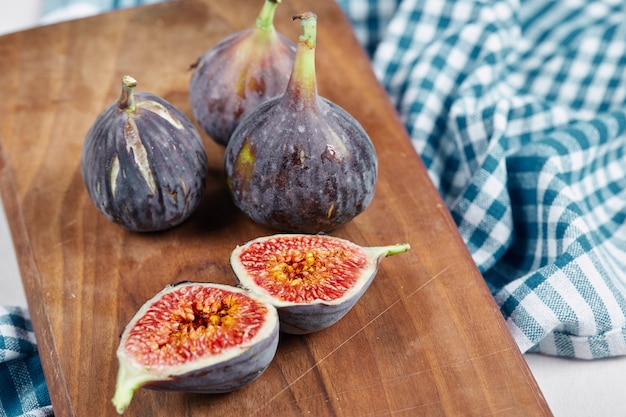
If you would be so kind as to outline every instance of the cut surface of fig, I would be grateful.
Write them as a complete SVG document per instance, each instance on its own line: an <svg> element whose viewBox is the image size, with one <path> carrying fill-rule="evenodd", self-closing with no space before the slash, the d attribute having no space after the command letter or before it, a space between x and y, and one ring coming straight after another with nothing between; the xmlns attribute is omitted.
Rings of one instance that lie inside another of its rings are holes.
<svg viewBox="0 0 626 417"><path fill-rule="evenodd" d="M275 12L280 0L265 0L253 27L232 34L219 42L203 54L195 65L189 85L189 95L193 114L199 125L213 140L222 145L226 145L233 131L241 119L259 104L284 92L289 77L295 54L295 44L276 30L273 24Z"/></svg>
<svg viewBox="0 0 626 417"><path fill-rule="evenodd" d="M205 393L221 393L233 391L258 378L269 365L277 350L279 322L276 309L269 303L240 288L220 284L187 282L166 287L142 306L130 321L123 332L117 352L119 367L115 393L112 401L118 413L122 414L131 401L134 391L141 387L159 390L182 391Z"/></svg>
<svg viewBox="0 0 626 417"><path fill-rule="evenodd" d="M365 210L373 198L377 178L378 162L373 143L359 122L343 108L317 94L315 59L317 18L312 12L299 15L302 31L297 46L296 55L289 82L283 94L259 105L242 120L233 133L226 148L225 159L225 170L228 186L235 205L253 221L282 232L303 233L328 232L346 223Z"/></svg>
<svg viewBox="0 0 626 417"><path fill-rule="evenodd" d="M208 161L203 143L195 126L184 114L164 99L150 93L134 91L137 84L135 79L127 75L122 78L122 89L120 97L99 114L87 134L83 144L81 159L81 171L85 186L96 208L111 221L128 230L143 232L164 230L179 224L188 218L198 206L204 194L206 177L208 172Z"/></svg>
<svg viewBox="0 0 626 417"><path fill-rule="evenodd" d="M303 334L321 330L335 323L347 313L364 293L374 279L381 261L384 257L409 250L410 244L403 244L374 247L362 247L347 240L327 235L291 234L279 234L258 238L236 248L231 254L230 263L239 285L262 297L277 307L281 323L280 330L287 333Z"/></svg>

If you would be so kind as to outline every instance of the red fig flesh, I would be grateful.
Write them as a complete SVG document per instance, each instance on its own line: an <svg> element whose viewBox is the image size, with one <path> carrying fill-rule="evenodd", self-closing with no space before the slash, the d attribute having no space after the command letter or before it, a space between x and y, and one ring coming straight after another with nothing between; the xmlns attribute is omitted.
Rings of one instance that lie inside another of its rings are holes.
<svg viewBox="0 0 626 417"><path fill-rule="evenodd" d="M299 16L302 30L297 47L296 56L290 80L284 94L260 105L239 123L226 148L225 170L233 201L253 221L284 232L310 233L327 232L349 221L364 210L373 198L377 175L377 156L370 138L356 119L336 104L318 95L315 70L316 16L310 12Z"/></svg>
<svg viewBox="0 0 626 417"><path fill-rule="evenodd" d="M260 103L283 93L288 80L295 54L295 44L275 30L273 23L275 10L280 0L265 0L254 27L233 34L221 41L202 55L195 66L195 70L190 81L189 91L192 110L195 118L206 133L219 144L226 145L233 131L241 119Z"/></svg>
<svg viewBox="0 0 626 417"><path fill-rule="evenodd" d="M219 284L187 282L167 287L144 304L130 321L123 332L117 352L119 367L115 394L112 401L118 412L122 414L130 403L135 390L142 387L158 390L182 391L206 393L221 393L233 391L258 378L270 364L276 352L278 341L278 319L276 309L270 304L239 288Z"/></svg>
<svg viewBox="0 0 626 417"><path fill-rule="evenodd" d="M356 303L371 284L384 257L407 251L411 245L405 244L377 247L361 247L347 240L325 235L287 234L280 234L256 239L236 248L231 254L230 263L238 281L238 285L249 290L277 307L280 320L280 330L286 333L303 334L318 331L328 327L340 320Z"/></svg>

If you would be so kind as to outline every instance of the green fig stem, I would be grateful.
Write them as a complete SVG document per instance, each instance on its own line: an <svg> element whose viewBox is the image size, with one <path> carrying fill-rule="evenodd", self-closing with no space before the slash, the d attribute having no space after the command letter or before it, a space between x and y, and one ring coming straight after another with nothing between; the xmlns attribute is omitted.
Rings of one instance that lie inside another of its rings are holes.
<svg viewBox="0 0 626 417"><path fill-rule="evenodd" d="M135 105L134 94L134 90L138 82L132 77L128 75L124 75L122 79L122 90L121 95L118 101L118 109L128 112L134 112L136 108Z"/></svg>
<svg viewBox="0 0 626 417"><path fill-rule="evenodd" d="M397 244L385 246L370 247L362 248L367 252L374 258L378 259L380 263L380 261L384 258L389 256L406 252L410 249L410 244L406 243L402 244Z"/></svg>
<svg viewBox="0 0 626 417"><path fill-rule="evenodd" d="M135 391L140 387L153 380L154 380L154 377L147 373L138 372L132 372L129 368L120 362L117 378L117 381L114 395L112 399L112 402L115 407L118 414L122 415L129 405L133 397Z"/></svg>
<svg viewBox="0 0 626 417"><path fill-rule="evenodd" d="M304 44L307 48L311 49L315 49L316 45L316 38L317 32L316 28L317 18L316 14L312 12L305 12L292 17L292 20L301 20L301 34L299 35L298 42L300 44Z"/></svg>
<svg viewBox="0 0 626 417"><path fill-rule="evenodd" d="M276 9L281 0L265 0L264 4L257 18L256 23L257 28L268 31L274 31L274 25L273 23Z"/></svg>
<svg viewBox="0 0 626 417"><path fill-rule="evenodd" d="M315 57L317 26L317 16L311 12L306 12L295 16L294 15L293 20L299 19L301 23L301 31L296 49L296 54L292 73L287 88L292 97L300 100L304 103L315 103L317 96L316 71L315 68Z"/></svg>

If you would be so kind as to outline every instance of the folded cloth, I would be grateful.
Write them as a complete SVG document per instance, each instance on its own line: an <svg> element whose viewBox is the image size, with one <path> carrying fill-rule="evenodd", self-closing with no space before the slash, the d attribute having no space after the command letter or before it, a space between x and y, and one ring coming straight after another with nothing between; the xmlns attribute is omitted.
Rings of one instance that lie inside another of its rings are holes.
<svg viewBox="0 0 626 417"><path fill-rule="evenodd" d="M37 348L36 341L27 309L20 307L0 307L0 417L38 417L53 416L52 407Z"/></svg>
<svg viewBox="0 0 626 417"><path fill-rule="evenodd" d="M338 0L352 21L357 36L371 54L374 70L396 107L431 178L446 203L475 262L486 281L521 351L588 359L626 354L626 75L626 3L622 0L439 0Z"/></svg>

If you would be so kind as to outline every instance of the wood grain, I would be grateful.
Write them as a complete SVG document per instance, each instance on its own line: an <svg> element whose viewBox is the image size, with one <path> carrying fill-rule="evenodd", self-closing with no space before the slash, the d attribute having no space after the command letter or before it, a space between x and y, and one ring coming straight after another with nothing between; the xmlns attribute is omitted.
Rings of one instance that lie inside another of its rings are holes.
<svg viewBox="0 0 626 417"><path fill-rule="evenodd" d="M85 191L79 169L82 141L95 116L118 96L122 74L130 74L139 81L138 89L160 95L191 117L187 91L191 65L200 54L233 31L252 26L261 1L182 0L105 14L0 37L0 185L56 416L114 415L111 399L118 365L114 356L120 332L140 305L167 284L188 280L234 283L227 257L236 244L273 232L254 224L241 215L231 203L222 178L223 149L204 136L210 163L209 192L198 211L180 227L161 233L137 234L122 230L98 213ZM317 70L320 93L353 113L371 136L379 155L379 180L374 201L362 215L333 233L366 246L410 242L412 251L385 260L374 283L354 309L333 328L307 336L282 336L275 361L261 378L240 390L226 395L205 395L139 390L125 414L159 416L244 415L384 416L389 415L460 416L550 416L550 411L441 200L428 177L340 9L333 1L286 0L277 8L276 28L295 41L300 27L289 18L309 8L318 14Z"/></svg>

